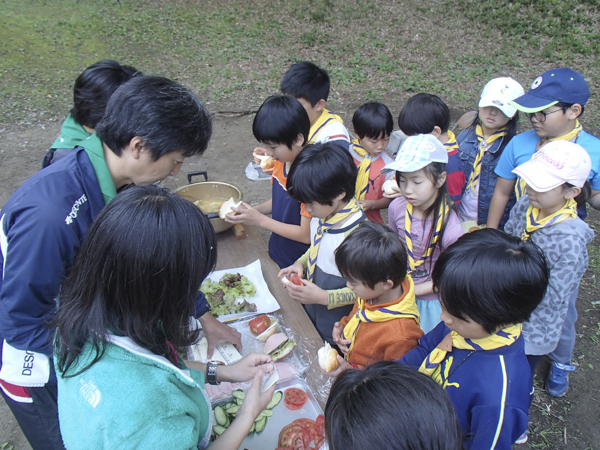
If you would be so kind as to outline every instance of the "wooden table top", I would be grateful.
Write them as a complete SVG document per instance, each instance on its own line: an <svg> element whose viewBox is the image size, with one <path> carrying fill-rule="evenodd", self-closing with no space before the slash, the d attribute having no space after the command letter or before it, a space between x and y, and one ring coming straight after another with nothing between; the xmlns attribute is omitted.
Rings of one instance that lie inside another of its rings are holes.
<svg viewBox="0 0 600 450"><path fill-rule="evenodd" d="M317 350L323 346L323 342L301 304L291 299L282 285L277 275L280 270L278 266L269 256L267 247L257 230L254 226L243 225L246 232L246 238L237 240L232 229L227 230L217 235L217 245L218 257L216 270L219 270L245 266L259 258L261 263L264 278L272 294L280 304L281 308L278 312L282 315L285 325L295 330L303 339L303 343L311 355L311 363L309 369L304 375L316 398L324 409L324 398L316 393L326 384L328 377L321 374L317 360Z"/></svg>

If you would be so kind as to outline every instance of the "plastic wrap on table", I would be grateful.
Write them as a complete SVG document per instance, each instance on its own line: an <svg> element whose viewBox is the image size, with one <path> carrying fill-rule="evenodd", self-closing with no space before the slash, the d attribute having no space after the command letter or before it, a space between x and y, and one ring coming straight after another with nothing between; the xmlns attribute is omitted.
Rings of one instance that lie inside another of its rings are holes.
<svg viewBox="0 0 600 450"><path fill-rule="evenodd" d="M280 382L293 378L302 378L314 386L313 393L322 408L325 405L332 382L331 378L322 374L317 361L317 354L318 348L310 341L302 338L300 334L286 325L280 313L273 313L266 316L278 319L278 333L284 333L296 342L296 346L290 353L277 363L280 378ZM244 318L227 324L240 332L242 344L242 355L245 356L252 352L264 353L265 342L258 341L254 335L250 332L249 323L252 318ZM211 401L219 400L230 396L233 391L237 389L247 390L251 386L251 381L243 383L222 383L217 386L206 386ZM188 353L188 359L195 360L192 354Z"/></svg>

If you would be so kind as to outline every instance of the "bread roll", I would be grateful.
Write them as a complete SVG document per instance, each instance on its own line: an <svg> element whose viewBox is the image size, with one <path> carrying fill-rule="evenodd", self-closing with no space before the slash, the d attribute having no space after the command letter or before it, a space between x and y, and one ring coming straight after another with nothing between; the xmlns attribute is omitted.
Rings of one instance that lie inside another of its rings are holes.
<svg viewBox="0 0 600 450"><path fill-rule="evenodd" d="M323 370L327 372L331 372L335 370L339 367L339 363L337 359L338 354L336 350L332 348L327 341L324 346L318 350L318 361L320 366Z"/></svg>
<svg viewBox="0 0 600 450"><path fill-rule="evenodd" d="M221 219L225 219L226 214L232 214L234 213L232 209L232 207L236 207L236 208L240 206L242 202L241 201L237 202L234 201L232 196L231 198L222 204L219 210L219 216Z"/></svg>
<svg viewBox="0 0 600 450"><path fill-rule="evenodd" d="M385 194L390 195L396 193L398 186L395 179L394 178L390 178L390 179L384 182L382 186L382 188Z"/></svg>
<svg viewBox="0 0 600 450"><path fill-rule="evenodd" d="M270 169L274 167L274 159L270 157L266 158L261 160L261 169Z"/></svg>

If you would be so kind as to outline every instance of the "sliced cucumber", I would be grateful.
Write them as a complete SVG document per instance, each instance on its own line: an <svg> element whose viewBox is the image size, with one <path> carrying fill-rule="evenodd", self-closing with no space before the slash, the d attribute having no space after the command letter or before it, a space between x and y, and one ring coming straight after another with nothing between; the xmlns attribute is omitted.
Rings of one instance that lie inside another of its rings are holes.
<svg viewBox="0 0 600 450"><path fill-rule="evenodd" d="M236 390L232 392L232 396L236 399L241 399L242 401L245 397L245 393L241 390Z"/></svg>
<svg viewBox="0 0 600 450"><path fill-rule="evenodd" d="M241 406L243 404L243 400L238 398L235 398L235 401L238 406Z"/></svg>
<svg viewBox="0 0 600 450"><path fill-rule="evenodd" d="M226 428L222 426L218 425L214 425L216 426L213 426L213 431L214 433L217 437L224 433L226 430Z"/></svg>
<svg viewBox="0 0 600 450"><path fill-rule="evenodd" d="M264 417L254 424L256 434L257 433L259 433L263 431L265 427L267 422L267 418L265 417Z"/></svg>
<svg viewBox="0 0 600 450"><path fill-rule="evenodd" d="M254 433L255 431L255 423L253 423L248 433L248 435L250 435Z"/></svg>
<svg viewBox="0 0 600 450"><path fill-rule="evenodd" d="M214 412L215 418L218 425L222 426L226 426L227 421L228 419L226 414L224 410L221 406L216 406Z"/></svg>
<svg viewBox="0 0 600 450"><path fill-rule="evenodd" d="M271 417L273 416L273 412L270 410L267 409L263 411L259 414L262 415L264 417Z"/></svg>
<svg viewBox="0 0 600 450"><path fill-rule="evenodd" d="M241 406L237 405L230 407L229 409L225 410L226 413L230 415L235 415Z"/></svg>
<svg viewBox="0 0 600 450"><path fill-rule="evenodd" d="M235 403L227 402L229 403L226 403L223 407L224 410L226 410L230 408L230 407L235 405Z"/></svg>
<svg viewBox="0 0 600 450"><path fill-rule="evenodd" d="M280 402L283 397L283 393L280 391L276 391L273 395L273 397L270 403L268 404L266 409L268 409L269 410L274 408Z"/></svg>
<svg viewBox="0 0 600 450"><path fill-rule="evenodd" d="M228 428L231 424L231 420L229 415L227 415L227 422L225 426L225 428Z"/></svg>

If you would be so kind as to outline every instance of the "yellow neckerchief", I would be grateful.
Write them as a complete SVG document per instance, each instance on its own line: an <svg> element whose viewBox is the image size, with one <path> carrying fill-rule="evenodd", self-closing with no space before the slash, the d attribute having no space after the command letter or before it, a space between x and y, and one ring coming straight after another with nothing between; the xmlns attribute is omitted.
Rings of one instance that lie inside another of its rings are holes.
<svg viewBox="0 0 600 450"><path fill-rule="evenodd" d="M445 218L448 217L449 211L449 206L445 200L441 205L435 217L434 223L431 225L435 227L435 232L431 240L429 247L425 249L421 257L417 262L414 258L411 230L411 226L413 218L413 207L411 203L406 202L405 227L405 233L410 273L415 270L415 268L423 264L433 253L438 240Z"/></svg>
<svg viewBox="0 0 600 450"><path fill-rule="evenodd" d="M540 210L530 205L527 210L526 217L526 229L523 231L521 239L525 241L529 238L534 231L542 228L560 223L571 218L577 218L577 202L573 199L569 199L561 209L550 215L540 220L536 220L539 216Z"/></svg>
<svg viewBox="0 0 600 450"><path fill-rule="evenodd" d="M477 124L476 129L476 135L479 142L479 151L474 162L473 169L466 191L470 190L474 195L477 186L478 186L483 157L487 148L496 140L506 135L507 128L503 127L495 132L485 140L483 130L480 124Z"/></svg>
<svg viewBox="0 0 600 450"><path fill-rule="evenodd" d="M354 197L345 206L345 207L324 223L319 218L319 225L315 234L312 239L312 243L309 250L307 273L307 277L308 281L312 281L315 271L319 247L323 234L340 222L355 213L361 210L360 205Z"/></svg>
<svg viewBox="0 0 600 450"><path fill-rule="evenodd" d="M442 145L444 145L446 149L448 154L451 154L458 150L459 146L456 140L456 138L453 132L449 130L450 131L447 131L448 138L448 142Z"/></svg>
<svg viewBox="0 0 600 450"><path fill-rule="evenodd" d="M326 109L323 109L321 115L315 123L311 126L309 134L308 144L313 144L317 136L324 126L331 121L337 121L343 124L343 121L340 116L333 114Z"/></svg>
<svg viewBox="0 0 600 450"><path fill-rule="evenodd" d="M372 157L372 155L363 148L359 143L358 139L354 139L352 142L353 149L357 154L363 158L358 167L358 173L356 185L355 196L356 200L364 200L367 192L370 172Z"/></svg>
<svg viewBox="0 0 600 450"><path fill-rule="evenodd" d="M413 318L420 327L420 315L416 305L416 300L414 292L414 283L410 275L407 275L408 283L403 282L402 286L405 290L402 300L390 306L384 308L382 307L375 310L365 309L365 300L359 297L356 298L357 306L357 310L355 314L349 321L344 328L343 333L343 338L352 340L351 344L348 348L349 350L346 356L347 361L352 349L359 327L362 322L384 322L400 318Z"/></svg>
<svg viewBox="0 0 600 450"><path fill-rule="evenodd" d="M504 328L492 335L479 339L468 339L464 338L454 331L450 333L452 343L452 347L459 349L478 351L492 350L511 345L519 338L522 330L522 324L518 324ZM418 371L429 376L445 388L448 374L441 374L441 364L447 356L448 351L452 352L451 348L448 350L445 345L446 338L425 358Z"/></svg>
<svg viewBox="0 0 600 450"><path fill-rule="evenodd" d="M567 141L575 142L583 128L579 121L576 119L575 125L574 129L569 132L565 134L552 139L540 138L537 145L536 152L545 144L552 141L564 140ZM515 190L516 200L519 200L520 197L526 193L526 182L522 178L518 178L516 183Z"/></svg>

